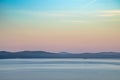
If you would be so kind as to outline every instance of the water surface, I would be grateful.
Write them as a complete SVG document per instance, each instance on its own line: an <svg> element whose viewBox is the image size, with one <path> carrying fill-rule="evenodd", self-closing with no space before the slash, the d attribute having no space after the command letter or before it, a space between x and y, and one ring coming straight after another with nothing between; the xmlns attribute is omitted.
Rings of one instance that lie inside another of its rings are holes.
<svg viewBox="0 0 120 80"><path fill-rule="evenodd" d="M120 80L120 60L104 59L1 59L0 62L0 80Z"/></svg>

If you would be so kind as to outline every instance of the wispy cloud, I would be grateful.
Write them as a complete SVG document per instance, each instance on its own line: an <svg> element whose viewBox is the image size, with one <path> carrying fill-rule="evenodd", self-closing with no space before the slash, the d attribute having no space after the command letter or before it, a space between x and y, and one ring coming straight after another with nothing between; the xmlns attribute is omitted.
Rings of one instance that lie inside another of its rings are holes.
<svg viewBox="0 0 120 80"><path fill-rule="evenodd" d="M104 11L100 11L100 15L98 16L109 17L116 16L120 16L120 10L108 10Z"/></svg>
<svg viewBox="0 0 120 80"><path fill-rule="evenodd" d="M110 10L96 11L88 11L90 12L86 11L82 12L78 11L44 11L46 12L42 11L38 11L26 10L15 10L10 12L22 15L26 15L31 17L35 17L39 19L40 19L40 17L50 20L51 20L51 19L59 22L70 23L84 23L88 22L86 23L96 21L96 18L100 18L101 20L101 17L109 17L116 16L120 16L120 10Z"/></svg>
<svg viewBox="0 0 120 80"><path fill-rule="evenodd" d="M13 10L8 12L18 14L24 15L35 16L33 17L38 16L36 17L43 16L47 16L48 17L49 16L54 17L52 16L57 17L83 17L88 16L96 12L92 12L80 11L40 11L26 10ZM94 15L93 14L93 16L94 16Z"/></svg>
<svg viewBox="0 0 120 80"><path fill-rule="evenodd" d="M13 11L9 11L9 12L17 14L28 15L28 16L32 16L36 17L34 16L39 17L43 16L50 17L79 17L83 14L81 14L77 12L72 12L66 11L68 12L64 11L44 11L46 12L42 11L38 11L26 10L11 10Z"/></svg>
<svg viewBox="0 0 120 80"><path fill-rule="evenodd" d="M62 22L74 23L84 23L86 21L82 20L63 20Z"/></svg>

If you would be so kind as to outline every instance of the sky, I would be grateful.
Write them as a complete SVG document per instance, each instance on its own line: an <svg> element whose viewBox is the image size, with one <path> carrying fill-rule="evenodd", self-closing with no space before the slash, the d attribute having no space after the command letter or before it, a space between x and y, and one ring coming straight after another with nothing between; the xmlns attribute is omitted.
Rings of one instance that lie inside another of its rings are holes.
<svg viewBox="0 0 120 80"><path fill-rule="evenodd" d="M75 53L84 52L104 52L115 51L119 52L120 50L120 0L0 0L0 50L11 51L35 50L39 50L55 52L71 52Z"/></svg>

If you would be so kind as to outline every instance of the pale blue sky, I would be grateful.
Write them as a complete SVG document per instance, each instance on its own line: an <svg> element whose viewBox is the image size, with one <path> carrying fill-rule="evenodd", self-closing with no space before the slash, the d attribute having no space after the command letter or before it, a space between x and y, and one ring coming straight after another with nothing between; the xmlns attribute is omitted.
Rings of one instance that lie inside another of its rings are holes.
<svg viewBox="0 0 120 80"><path fill-rule="evenodd" d="M58 16L64 16L64 18L65 19L66 19L65 15L69 15L72 16L78 15L82 17L84 17L84 19L88 19L88 15L89 17L91 16L100 15L101 13L106 15L107 13L108 12L104 13L101 11L107 11L109 10L114 11L112 10L118 11L120 8L120 0L0 0L0 3L2 7L1 8L2 15L1 15L5 20L5 16L8 20L11 19L26 20L28 18L30 20L29 18L31 18L31 20L34 20L30 17L40 16L44 16L44 20L46 15L46 18L48 18L48 13L49 15L49 16L52 15L51 17L53 17L53 15ZM71 17L67 17L68 18L67 19L71 18ZM73 18L74 18L73 16L72 19Z"/></svg>
<svg viewBox="0 0 120 80"><path fill-rule="evenodd" d="M17 9L32 10L41 10L45 11L48 10L78 10L82 8L83 6L83 8L87 5L92 2L92 3L91 5L87 7L87 9L91 9L89 8L97 10L100 9L119 9L120 7L120 0L0 0L0 2L3 6L4 9Z"/></svg>

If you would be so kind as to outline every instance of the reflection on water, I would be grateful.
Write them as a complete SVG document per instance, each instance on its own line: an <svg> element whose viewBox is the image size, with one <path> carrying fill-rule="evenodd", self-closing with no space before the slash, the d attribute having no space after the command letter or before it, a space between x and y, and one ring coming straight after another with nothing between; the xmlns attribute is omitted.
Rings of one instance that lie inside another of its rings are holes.
<svg viewBox="0 0 120 80"><path fill-rule="evenodd" d="M105 59L1 59L0 62L0 80L120 80L120 60L115 60L109 59L103 60Z"/></svg>

